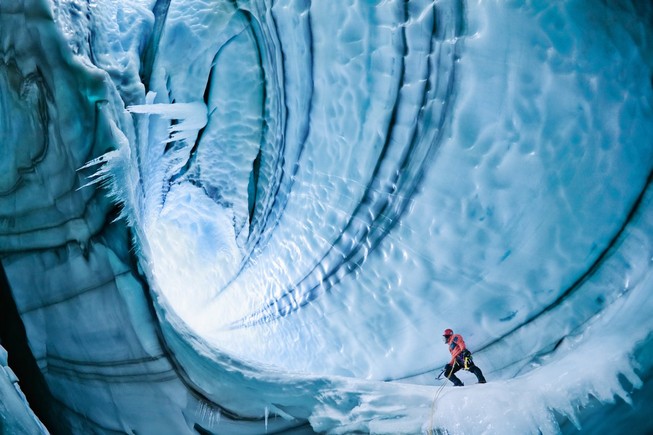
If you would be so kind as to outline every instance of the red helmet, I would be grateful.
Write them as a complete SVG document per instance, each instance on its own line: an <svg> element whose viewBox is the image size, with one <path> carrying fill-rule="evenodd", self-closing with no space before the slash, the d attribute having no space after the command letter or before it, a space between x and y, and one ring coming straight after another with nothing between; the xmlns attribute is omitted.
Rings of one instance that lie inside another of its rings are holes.
<svg viewBox="0 0 653 435"><path fill-rule="evenodd" d="M449 336L453 335L453 330L448 328L444 330L443 336Z"/></svg>

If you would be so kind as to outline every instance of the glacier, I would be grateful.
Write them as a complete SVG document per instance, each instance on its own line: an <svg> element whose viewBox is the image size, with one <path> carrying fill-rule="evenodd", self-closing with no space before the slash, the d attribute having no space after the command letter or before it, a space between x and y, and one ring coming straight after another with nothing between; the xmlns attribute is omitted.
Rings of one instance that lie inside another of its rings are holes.
<svg viewBox="0 0 653 435"><path fill-rule="evenodd" d="M653 432L648 410L653 402L653 187L653 4L637 1L439 0L319 1L299 0L183 1L161 0L1 0L0 17L0 433L155 433L159 434L368 433L523 434ZM477 386L471 373L459 372L466 386L457 389L436 377L450 357L439 336L446 327L462 334L489 383Z"/></svg>

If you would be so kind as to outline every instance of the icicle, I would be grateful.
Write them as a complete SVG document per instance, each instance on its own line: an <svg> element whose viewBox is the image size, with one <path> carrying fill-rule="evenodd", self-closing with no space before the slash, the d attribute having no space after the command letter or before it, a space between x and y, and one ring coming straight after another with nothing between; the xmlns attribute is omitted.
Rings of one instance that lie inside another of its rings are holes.
<svg viewBox="0 0 653 435"><path fill-rule="evenodd" d="M188 140L196 135L201 128L205 127L208 119L206 105L202 102L197 101L188 103L156 104L134 105L127 107L127 111L133 113L153 115L158 115L165 119L178 120L179 122L170 126L168 130L169 136L164 142L168 143L179 140Z"/></svg>
<svg viewBox="0 0 653 435"><path fill-rule="evenodd" d="M268 423L269 409L266 405L265 410L265 431L267 434L268 430Z"/></svg>

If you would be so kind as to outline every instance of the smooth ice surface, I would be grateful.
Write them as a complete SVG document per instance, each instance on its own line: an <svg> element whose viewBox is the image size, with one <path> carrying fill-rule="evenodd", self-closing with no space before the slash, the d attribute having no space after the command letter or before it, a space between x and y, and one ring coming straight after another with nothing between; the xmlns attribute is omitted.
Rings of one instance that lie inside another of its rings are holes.
<svg viewBox="0 0 653 435"><path fill-rule="evenodd" d="M47 433L46 429L34 414L30 408L25 397L18 384L19 380L8 365L6 350L0 345L0 399L0 432L8 434L22 434Z"/></svg>
<svg viewBox="0 0 653 435"><path fill-rule="evenodd" d="M602 419L579 411L588 405L630 402L635 388L650 392L652 318L653 196L650 186L653 163L653 7L644 3L428 0L367 2L251 1L229 2L9 0L0 7L0 152L0 256L33 353L51 391L64 431L257 433L284 431L342 433L555 433ZM439 336L447 326L462 334L490 383L478 387L470 373L461 373L465 388L442 387L433 379L450 357ZM598 424L606 433L620 427L616 417ZM632 426L646 428L644 410L632 416Z"/></svg>

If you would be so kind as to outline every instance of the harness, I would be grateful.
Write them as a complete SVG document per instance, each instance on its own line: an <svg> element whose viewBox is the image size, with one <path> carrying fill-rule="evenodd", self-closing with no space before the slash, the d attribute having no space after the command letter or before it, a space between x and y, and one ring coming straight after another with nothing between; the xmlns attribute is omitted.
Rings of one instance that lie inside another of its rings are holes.
<svg viewBox="0 0 653 435"><path fill-rule="evenodd" d="M455 334L448 343L449 351L453 354L454 349L459 346L465 348L455 357L455 362L459 364L463 369L468 371L474 365L472 355L470 351L466 347L461 335Z"/></svg>

